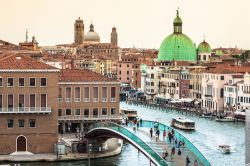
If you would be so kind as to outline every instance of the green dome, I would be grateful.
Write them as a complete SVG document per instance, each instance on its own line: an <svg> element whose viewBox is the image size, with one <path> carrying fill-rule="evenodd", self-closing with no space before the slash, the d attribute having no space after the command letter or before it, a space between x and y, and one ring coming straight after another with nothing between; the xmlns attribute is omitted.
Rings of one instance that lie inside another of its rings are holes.
<svg viewBox="0 0 250 166"><path fill-rule="evenodd" d="M182 20L179 16L178 14L176 17L177 18L175 18L173 23L176 24L182 24Z"/></svg>
<svg viewBox="0 0 250 166"><path fill-rule="evenodd" d="M186 61L196 61L196 49L194 44L190 38L184 34L180 33L173 33L164 39L160 47L160 49L158 55L158 60L162 61L167 60Z"/></svg>
<svg viewBox="0 0 250 166"><path fill-rule="evenodd" d="M211 48L209 44L204 40L204 41L199 44L197 50L198 50L198 54L201 53L211 53Z"/></svg>
<svg viewBox="0 0 250 166"><path fill-rule="evenodd" d="M224 54L221 49L222 48L218 49L217 49L215 53L216 56L223 56Z"/></svg>

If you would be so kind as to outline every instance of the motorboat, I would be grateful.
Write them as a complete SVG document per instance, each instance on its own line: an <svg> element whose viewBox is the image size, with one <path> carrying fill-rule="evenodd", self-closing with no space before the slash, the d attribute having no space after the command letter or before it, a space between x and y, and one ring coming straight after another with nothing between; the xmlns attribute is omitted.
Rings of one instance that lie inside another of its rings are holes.
<svg viewBox="0 0 250 166"><path fill-rule="evenodd" d="M179 129L186 130L195 130L195 122L189 119L180 117L176 117L178 118L172 118L171 126Z"/></svg>
<svg viewBox="0 0 250 166"><path fill-rule="evenodd" d="M244 120L246 119L246 112L243 108L243 110L237 110L234 114L235 119Z"/></svg>
<svg viewBox="0 0 250 166"><path fill-rule="evenodd" d="M226 154L230 154L231 150L231 147L228 145L219 145L219 149L222 153Z"/></svg>
<svg viewBox="0 0 250 166"><path fill-rule="evenodd" d="M206 112L208 113L203 113L201 117L206 118L211 118L212 116L212 112Z"/></svg>
<svg viewBox="0 0 250 166"><path fill-rule="evenodd" d="M130 109L124 109L120 111L123 113L123 117L128 119L130 121L138 120L138 115L136 110Z"/></svg>
<svg viewBox="0 0 250 166"><path fill-rule="evenodd" d="M236 120L234 118L229 116L225 117L218 116L216 119L217 122L233 122Z"/></svg>

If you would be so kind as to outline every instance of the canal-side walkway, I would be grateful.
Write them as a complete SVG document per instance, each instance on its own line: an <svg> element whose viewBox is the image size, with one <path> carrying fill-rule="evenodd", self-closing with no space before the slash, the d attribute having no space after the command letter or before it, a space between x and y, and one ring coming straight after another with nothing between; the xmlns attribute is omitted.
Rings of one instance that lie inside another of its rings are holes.
<svg viewBox="0 0 250 166"><path fill-rule="evenodd" d="M195 160L197 160L199 166L201 166L203 165L195 155L186 147L181 147L181 155L178 155L178 149L175 143L174 142L170 143L166 140L167 141L163 141L163 137L161 132L160 134L160 138L156 142L155 134L153 134L153 138L150 137L150 133L149 132L150 128L144 127L138 128L135 133L132 129L132 127L129 127L127 128L137 136L142 139L156 152L161 156L167 151L169 155L168 156L166 159L168 165L171 166L185 166L186 164L186 159L187 155L189 157L191 162L190 165L193 165ZM172 160L171 157L171 151L174 146L175 148L175 154Z"/></svg>

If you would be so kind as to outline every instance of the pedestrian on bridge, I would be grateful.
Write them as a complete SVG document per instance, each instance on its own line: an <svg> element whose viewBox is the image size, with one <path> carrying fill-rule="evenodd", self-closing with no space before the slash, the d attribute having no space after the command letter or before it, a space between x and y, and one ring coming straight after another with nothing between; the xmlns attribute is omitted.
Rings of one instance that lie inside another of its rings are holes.
<svg viewBox="0 0 250 166"><path fill-rule="evenodd" d="M187 156L186 159L186 166L190 166L189 165L191 162L189 158L189 156Z"/></svg>
<svg viewBox="0 0 250 166"><path fill-rule="evenodd" d="M152 140L153 134L153 129L151 127L150 131L150 135Z"/></svg>
<svg viewBox="0 0 250 166"><path fill-rule="evenodd" d="M171 158L172 160L175 154L175 147L173 147L171 151Z"/></svg>
<svg viewBox="0 0 250 166"><path fill-rule="evenodd" d="M156 134L156 141L158 141L160 133L160 131L161 130L157 129Z"/></svg>
<svg viewBox="0 0 250 166"><path fill-rule="evenodd" d="M163 135L163 141L165 141L166 134L166 130L164 128Z"/></svg>

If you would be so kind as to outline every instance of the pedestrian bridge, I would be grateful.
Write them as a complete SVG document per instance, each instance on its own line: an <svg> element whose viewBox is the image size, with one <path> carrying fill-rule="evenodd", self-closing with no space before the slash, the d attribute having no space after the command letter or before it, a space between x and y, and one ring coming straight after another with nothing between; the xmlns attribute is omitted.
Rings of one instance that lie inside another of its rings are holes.
<svg viewBox="0 0 250 166"><path fill-rule="evenodd" d="M167 163L161 156L162 152L157 151L159 147L154 147L154 145L159 144L157 145L161 144L158 142L144 142L147 140L140 138L139 138L138 134L136 134L130 131L126 128L115 123L109 122L97 122L90 126L90 131L86 134L86 138L95 138L99 137L106 138L110 138L114 137L126 140L127 141L134 146L140 151L147 157L149 158L150 162L151 164L151 162L158 166L172 166L173 164L177 166L180 165L185 165L185 157L181 155L181 158L176 158L176 159L175 163ZM181 134L175 130L175 137L179 140L185 141L186 149L186 155L192 156L199 161L199 165L210 166L212 165L209 162L195 146L186 138ZM141 128L145 129L145 127L148 132L150 127L151 129L157 123L158 127L161 132L161 134L164 129L166 130L170 127L166 125L158 122L151 121L147 121L143 120L141 125L140 123L140 131L146 133ZM169 148L175 146L176 145L167 143L167 141L161 141L161 143L165 145L163 146L168 146ZM170 151L169 149L167 150Z"/></svg>
<svg viewBox="0 0 250 166"><path fill-rule="evenodd" d="M106 138L116 137L119 138L124 139L130 143L143 153L146 156L150 159L150 164L151 162L158 166L168 166L168 165L164 159L147 144L142 140L126 128L114 123L110 122L97 122L90 126L90 129L86 136L84 137L89 138L103 137Z"/></svg>

